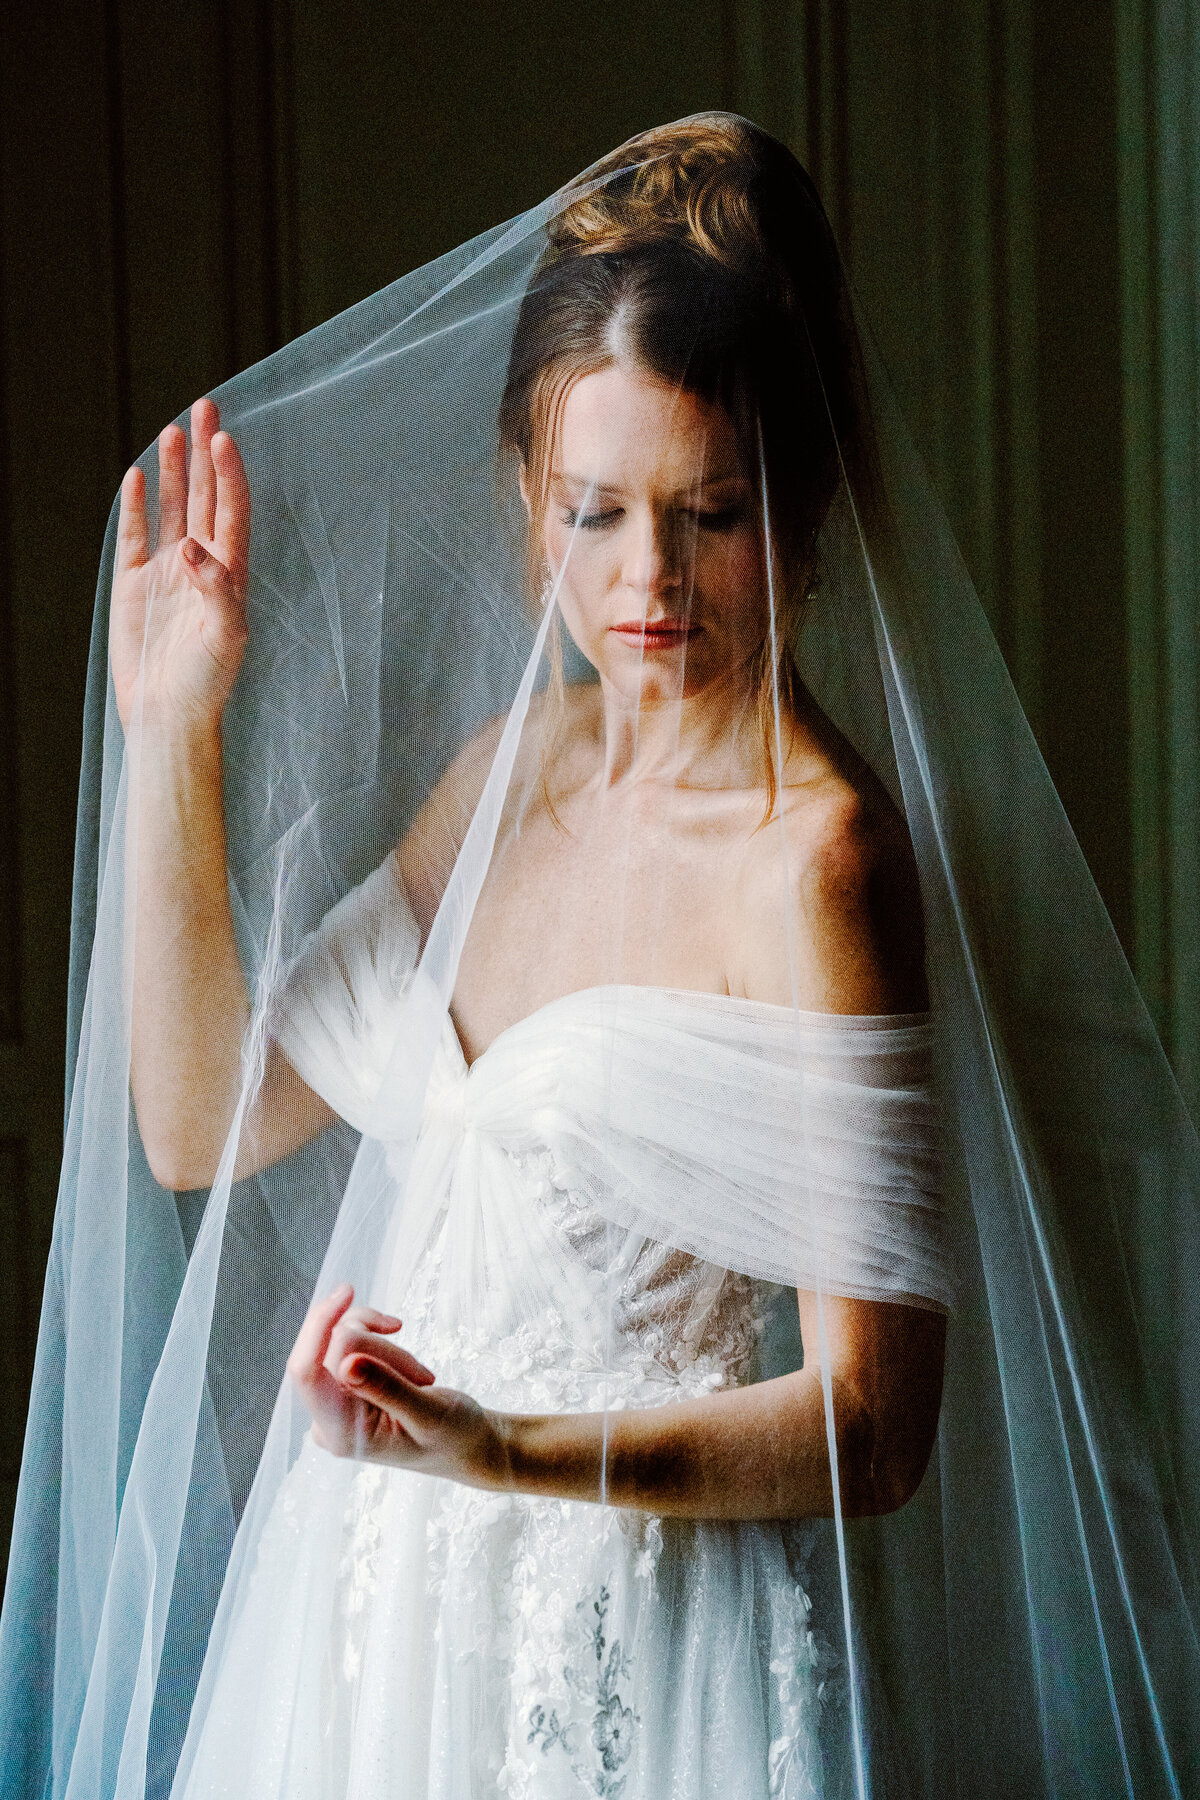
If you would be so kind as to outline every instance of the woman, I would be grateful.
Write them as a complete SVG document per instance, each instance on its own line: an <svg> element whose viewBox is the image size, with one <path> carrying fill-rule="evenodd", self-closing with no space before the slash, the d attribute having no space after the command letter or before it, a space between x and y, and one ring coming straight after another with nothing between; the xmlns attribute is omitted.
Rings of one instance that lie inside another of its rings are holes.
<svg viewBox="0 0 1200 1800"><path fill-rule="evenodd" d="M764 419L762 469L801 545L812 540L833 487L833 436L818 393L803 420L767 405L751 312L777 282L773 335L785 345L801 308L755 217L739 222L748 163L710 126L662 139L677 167L708 157L706 217L691 221L660 182L615 183L558 222L556 245L525 300L500 413L540 564L572 641L597 675L544 702L524 744L455 981L449 1041L430 1081L421 1146L438 1143L443 1086L486 1088L490 1060L509 1049L539 1102L533 1066L571 1048L570 1021L611 1010L614 966L626 985L615 1030L679 1032L698 1006L704 1036L747 1054L748 1025L790 1045L797 1013L850 1016L844 1035L922 1058L925 998L917 886L902 822L884 791L805 695L786 643L775 659L754 423ZM400 1322L337 1291L313 1307L288 1367L314 1417L317 1454L354 1455L494 1492L614 1505L649 1515L616 1531L577 1509L511 1508L469 1548L494 1583L536 1543L579 1573L565 1588L560 1670L476 1602L481 1667L438 1675L411 1713L404 1766L389 1758L389 1792L442 1791L444 1760L464 1756L451 1791L609 1792L718 1794L820 1791L815 1737L796 1750L817 1694L787 1700L800 1671L771 1674L779 1634L809 1603L789 1566L784 1531L666 1533L657 1519L779 1520L829 1515L831 1496L815 1292L799 1292L804 1368L746 1387L763 1296L749 1282L650 1243L631 1257L565 1182L539 1224L549 1241L496 1244L517 1169L552 1150L532 1119L505 1118L496 1142L509 1170L482 1166L462 1133L444 1185L444 1210L408 1282L384 1291L409 1320L414 1354L387 1341ZM141 471L127 478L114 602L113 665L118 707L163 743L140 815L132 1080L141 1136L158 1180L180 1189L212 1184L236 1105L249 1010L225 881L220 718L247 637L239 591L247 559L249 496L236 447L203 401L193 411L191 467L177 426L160 439L160 535L148 557ZM374 1076L368 1048L404 1033L403 984L437 911L429 840L475 814L500 733L490 727L456 758L390 861L325 923L284 990L241 1164L283 1156L340 1110L357 1124ZM926 1288L908 1295L898 1268L890 1298L828 1297L824 1321L843 1507L854 1516L904 1504L924 1472L936 1425L944 1335L943 1276L935 1258ZM373 1588L368 1644L398 1672L462 1619L453 1558L436 1576L455 1596L432 1609L401 1557L389 1589ZM714 1642L736 1630L759 1587L782 1618L760 1647L736 1652L699 1742L677 1741L679 1697L661 1664L703 1689ZM246 1675L230 1671L231 1721L217 1712L190 1791L219 1791L209 1759L253 1765L291 1695L270 1693L245 1717ZM416 1493L406 1480L389 1486L379 1529L391 1539L461 1529L459 1496ZM307 1775L256 1774L246 1792L341 1792L375 1722L346 1730L345 1773L310 1749ZM621 1655L623 1674L580 1679L596 1608ZM611 1283L619 1270L633 1286L617 1310L569 1303L581 1272ZM157 581L178 624L144 648L145 590ZM543 1382L505 1380L511 1338L522 1331ZM490 1344L468 1353L462 1330L480 1331L464 1269L474 1259ZM600 1378L574 1382L597 1410L570 1408L561 1375L582 1357ZM469 1753L448 1743L443 1717L479 1721ZM270 1612L242 1635L257 1657L279 1634ZM486 1411L434 1378L421 1355L492 1403ZM589 1743L588 1727L619 1699L621 1726ZM712 1594L689 1608L676 1595L703 1569ZM783 565L776 579L802 594L806 570ZM811 468L772 449L799 436ZM762 155L761 188L792 176ZM688 1668L690 1635L707 1640L705 1664ZM539 1290L536 1304L507 1291L515 1276ZM626 1410L610 1418L617 1362ZM628 1341L595 1354L604 1328ZM554 1411L533 1403L555 1377ZM418 1642L401 1650L394 1612ZM537 1584L511 1575L525 1605Z"/></svg>
<svg viewBox="0 0 1200 1800"><path fill-rule="evenodd" d="M243 386L234 434L207 400L159 440L156 548L140 469L124 483L111 624L112 687L126 740L96 934L119 978L93 977L92 1062L72 1109L81 1146L114 1093L103 1023L128 1018L128 1073L153 1191L212 1188L175 1300L142 1330L149 1387L69 1301L108 1241L81 1200L63 1225L67 1447L74 1358L119 1369L117 1524L96 1586L74 1466L64 1476L84 1651L73 1695L68 1650L53 1765L70 1794L166 1792L182 1795L887 1795L981 1781L987 1793L1177 1792L1190 1740L1170 1683L1195 1661L1180 1507L1169 1491L1170 1453L1139 1410L1162 1371L1129 1347L1164 1318L1157 1295L1095 1307L1103 1272L1139 1250L1072 1207L1097 1178L1120 1217L1124 1143L1097 1108L1129 1076L1160 1107L1140 1162L1175 1176L1162 1219L1189 1217L1194 1149L988 640L874 410L837 256L812 188L789 154L744 122L713 114L635 139L553 202ZM133 1156L121 1259L126 1317L154 1311L135 1282L165 1215L143 1204ZM265 1444L245 1398L316 1281ZM515 523L536 632L528 655L501 579L505 511ZM1061 1074L1055 1056L1083 995L1109 1010ZM1032 923L1042 885L1070 899L1066 933ZM86 1200L112 1143L68 1155ZM937 1478L923 1483L950 1349ZM947 1339L952 1237L964 1297ZM211 1581L242 1515L214 1619ZM1131 1317L1120 1361L1104 1335Z"/></svg>

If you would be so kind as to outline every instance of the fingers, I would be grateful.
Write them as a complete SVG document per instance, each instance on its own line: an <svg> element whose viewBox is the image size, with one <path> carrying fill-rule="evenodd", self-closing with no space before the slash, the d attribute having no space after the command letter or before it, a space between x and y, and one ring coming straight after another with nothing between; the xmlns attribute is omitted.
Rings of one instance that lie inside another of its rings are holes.
<svg viewBox="0 0 1200 1800"><path fill-rule="evenodd" d="M213 437L219 427L219 413L214 403L206 397L195 401L191 413L191 462L187 493L187 529L192 536L208 541L213 538L216 498L216 479L211 447Z"/></svg>
<svg viewBox="0 0 1200 1800"><path fill-rule="evenodd" d="M227 571L240 595L247 575L250 514L249 488L240 454L230 435L219 430L219 410L209 398L197 400L191 412L192 450L189 470L187 437L177 424L168 425L158 438L158 548L176 545L189 533L204 544L214 544L217 559ZM118 541L118 570L140 566L148 556L144 474L137 469L129 471L123 483Z"/></svg>
<svg viewBox="0 0 1200 1800"><path fill-rule="evenodd" d="M343 1332L364 1329L388 1335L401 1329L402 1322L397 1316L384 1313L369 1307L351 1307L341 1318L340 1325Z"/></svg>
<svg viewBox="0 0 1200 1800"><path fill-rule="evenodd" d="M416 1385L385 1368L372 1357L357 1355L345 1358L338 1370L338 1379L355 1393L358 1398L376 1407L402 1426L414 1422L411 1401L417 1392Z"/></svg>
<svg viewBox="0 0 1200 1800"><path fill-rule="evenodd" d="M135 465L128 470L122 482L117 537L116 568L117 574L144 565L148 554L148 539L145 500L145 479L143 471Z"/></svg>
<svg viewBox="0 0 1200 1800"><path fill-rule="evenodd" d="M312 1415L314 1440L335 1455L351 1454L355 1437L355 1415L361 1408L355 1397L325 1367L325 1358L331 1337L338 1320L350 1305L354 1291L346 1284L311 1306L287 1362L288 1373Z"/></svg>
<svg viewBox="0 0 1200 1800"><path fill-rule="evenodd" d="M228 432L218 431L211 438L210 451L215 479L215 507L212 537L216 554L229 570L237 587L244 588L247 574L250 522L250 492L240 452Z"/></svg>
<svg viewBox="0 0 1200 1800"><path fill-rule="evenodd" d="M158 441L159 483L159 517L158 544L160 548L176 544L185 533L187 522L187 448L185 435L178 425L172 424L163 429Z"/></svg>
<svg viewBox="0 0 1200 1800"><path fill-rule="evenodd" d="M289 1373L296 1382L305 1382L323 1367L335 1326L350 1306L353 1299L353 1288L345 1283L328 1295L312 1304L298 1334L287 1364Z"/></svg>
<svg viewBox="0 0 1200 1800"><path fill-rule="evenodd" d="M330 1367L340 1374L342 1369L357 1356L364 1355L386 1371L399 1376L406 1382L423 1387L432 1385L436 1379L434 1373L402 1346L382 1340L368 1331L346 1330L344 1326L333 1334L332 1353L327 1360Z"/></svg>
<svg viewBox="0 0 1200 1800"><path fill-rule="evenodd" d="M432 1377L418 1381L407 1377L401 1372L385 1365L377 1355L356 1354L345 1359L339 1367L337 1378L343 1390L361 1403L376 1408L416 1443L428 1445L431 1433L446 1424L446 1403L442 1389L432 1389Z"/></svg>
<svg viewBox="0 0 1200 1800"><path fill-rule="evenodd" d="M436 1379L433 1373L404 1347L385 1341L402 1327L398 1317L365 1307L355 1307L343 1314L332 1333L325 1364L341 1380L341 1371L356 1354L364 1352L375 1359L385 1369L418 1386L431 1386Z"/></svg>
<svg viewBox="0 0 1200 1800"><path fill-rule="evenodd" d="M435 1381L433 1374L406 1351L387 1341L387 1335L401 1328L399 1318L368 1307L350 1309L354 1290L347 1283L311 1305L287 1363L288 1373L313 1416L313 1439L323 1448L338 1456L372 1454L373 1432L393 1430L385 1421L420 1405L426 1389ZM344 1371L360 1371L369 1379L346 1382ZM376 1384L381 1398L376 1400L371 1383Z"/></svg>

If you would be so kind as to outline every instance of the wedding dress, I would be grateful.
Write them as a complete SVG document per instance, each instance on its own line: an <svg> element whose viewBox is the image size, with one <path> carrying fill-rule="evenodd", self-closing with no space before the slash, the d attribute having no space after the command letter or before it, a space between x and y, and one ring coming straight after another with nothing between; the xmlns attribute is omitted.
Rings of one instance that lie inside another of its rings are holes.
<svg viewBox="0 0 1200 1800"><path fill-rule="evenodd" d="M493 1494L398 1470L339 1464L309 1438L275 1501L185 1792L189 1800L236 1793L244 1800L467 1800L491 1792L538 1800L594 1795L636 1800L797 1800L839 1792L838 1748L844 1672L812 1599L823 1529L813 1523L682 1522L578 1502ZM404 1318L403 1340L448 1383L490 1407L526 1413L665 1405L754 1379L777 1286L693 1256L678 1246L698 1208L723 1207L744 1245L755 1241L757 1200L764 1188L792 1189L797 1234L811 1234L832 1285L944 1304L950 1289L938 1200L939 1151L925 1017L800 1017L802 1067L795 1057L797 1017L790 1009L721 995L611 986L568 994L507 1029L468 1067L449 1018L437 1052L391 1270L378 1300ZM272 1025L291 1062L351 1123L369 1120L404 1017L417 932L387 864L329 915L285 982ZM643 1207L676 1242L614 1223ZM766 1232L750 1261L779 1254Z"/></svg>

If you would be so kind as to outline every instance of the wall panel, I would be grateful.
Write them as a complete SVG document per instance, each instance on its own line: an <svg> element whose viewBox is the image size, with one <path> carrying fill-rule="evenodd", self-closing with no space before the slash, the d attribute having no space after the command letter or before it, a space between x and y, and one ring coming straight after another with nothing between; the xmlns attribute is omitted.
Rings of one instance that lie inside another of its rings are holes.
<svg viewBox="0 0 1200 1800"><path fill-rule="evenodd" d="M1200 408L1200 9L1194 0L1120 0L1117 6L1122 354L1123 358L1123 466L1127 495L1123 550L1128 599L1127 653L1130 677L1134 961L1193 1112L1200 1114Z"/></svg>
<svg viewBox="0 0 1200 1800"><path fill-rule="evenodd" d="M1116 50L1112 13L1081 0L1035 13L1034 64L1038 171L1036 224L1044 658L1042 744L1060 793L1127 951L1132 949L1132 851L1128 754L1129 703L1125 624L1125 495L1122 440L1121 277L1117 203Z"/></svg>
<svg viewBox="0 0 1200 1800"><path fill-rule="evenodd" d="M0 615L7 623L1 728L10 783L2 846L4 882L19 879L15 916L0 920L9 933L3 960L16 971L20 1005L0 1048L0 1138L4 1143L0 1258L10 1279L20 1270L37 1287L48 1244L61 1140L68 928L83 686L97 551L120 464L106 58L106 19L100 2L81 1L62 15L48 8L21 8L6 19L0 78L0 259L3 269L0 359L5 370L0 428L8 450L0 523L6 534L0 557ZM24 1415L19 1395L11 1386L3 1397L0 1529L6 1534L16 1480L12 1453ZM27 1316L12 1355L25 1368L32 1347Z"/></svg>
<svg viewBox="0 0 1200 1800"><path fill-rule="evenodd" d="M725 41L720 0L702 0L687 11L686 28L674 7L617 0L602 8L511 7L483 0L446 9L372 5L372 0L347 0L342 7L294 7L291 24L296 215L296 328L307 328L405 272L527 206L634 131L721 101Z"/></svg>

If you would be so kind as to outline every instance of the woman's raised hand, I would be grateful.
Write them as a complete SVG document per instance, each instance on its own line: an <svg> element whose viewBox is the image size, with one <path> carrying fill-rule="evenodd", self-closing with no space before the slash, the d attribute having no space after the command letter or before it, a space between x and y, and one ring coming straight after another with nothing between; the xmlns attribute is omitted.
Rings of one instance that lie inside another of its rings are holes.
<svg viewBox="0 0 1200 1800"><path fill-rule="evenodd" d="M364 1308L352 1308L353 1291L347 1286L312 1304L288 1362L288 1372L312 1413L314 1442L334 1455L378 1461L482 1487L502 1487L507 1463L501 1421L462 1393L436 1386L433 1373L389 1338L401 1327L399 1319Z"/></svg>
<svg viewBox="0 0 1200 1800"><path fill-rule="evenodd" d="M176 425L167 426L159 438L159 525L157 546L150 552L143 472L136 466L127 471L122 487L109 645L116 698L122 723L128 727L139 681L144 669L143 718L158 727L202 730L217 724L236 677L247 639L245 603L251 500L242 460L233 439L221 429L217 405L205 397L192 407L190 467L185 433Z"/></svg>

